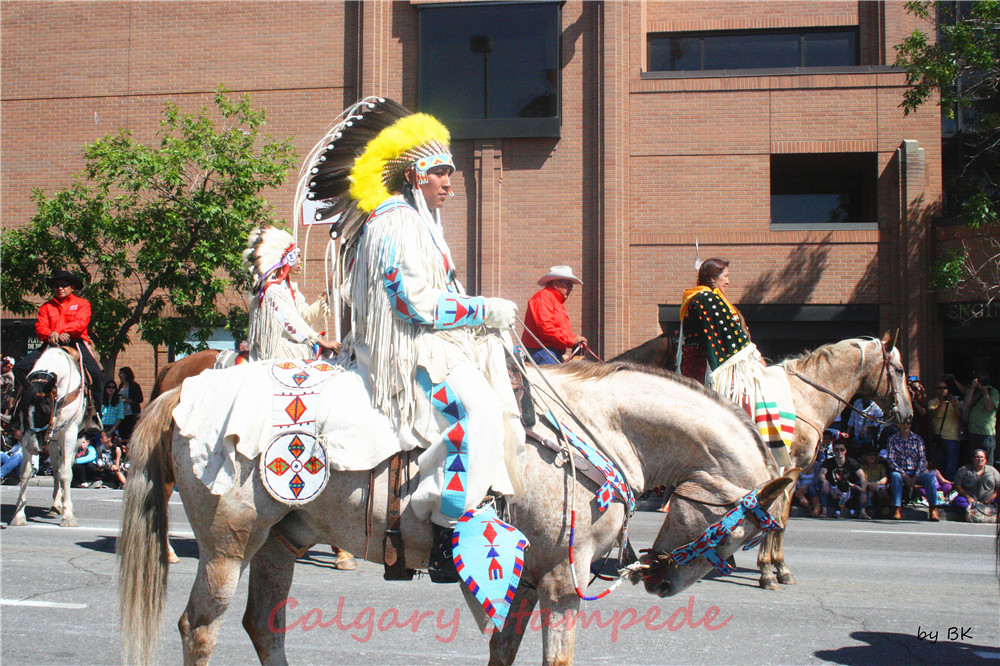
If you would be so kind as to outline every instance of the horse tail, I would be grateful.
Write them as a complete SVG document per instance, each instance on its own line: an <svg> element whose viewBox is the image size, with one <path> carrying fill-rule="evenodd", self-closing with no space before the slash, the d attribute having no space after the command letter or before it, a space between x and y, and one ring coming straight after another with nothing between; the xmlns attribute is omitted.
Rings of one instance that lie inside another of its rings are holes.
<svg viewBox="0 0 1000 666"><path fill-rule="evenodd" d="M145 664L153 661L166 599L168 536L168 518L164 479L172 427L172 412L180 398L180 390L176 389L163 394L143 411L130 440L129 454L132 463L124 495L122 528L117 543L122 646L124 662Z"/></svg>

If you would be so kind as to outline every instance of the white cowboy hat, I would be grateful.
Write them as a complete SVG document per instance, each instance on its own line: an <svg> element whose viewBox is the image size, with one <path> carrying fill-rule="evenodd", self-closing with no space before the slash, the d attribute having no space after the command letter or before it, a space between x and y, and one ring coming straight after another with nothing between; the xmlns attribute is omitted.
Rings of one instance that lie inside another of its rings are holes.
<svg viewBox="0 0 1000 666"><path fill-rule="evenodd" d="M553 280L570 280L582 286L583 282L573 274L571 267L563 265L551 267L548 273L537 280L537 285L544 286L549 282Z"/></svg>

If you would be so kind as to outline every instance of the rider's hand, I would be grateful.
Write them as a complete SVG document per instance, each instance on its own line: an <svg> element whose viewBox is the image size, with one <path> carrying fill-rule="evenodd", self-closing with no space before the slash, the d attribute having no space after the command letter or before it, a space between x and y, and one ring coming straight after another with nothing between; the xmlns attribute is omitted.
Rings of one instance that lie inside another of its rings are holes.
<svg viewBox="0 0 1000 666"><path fill-rule="evenodd" d="M487 327L499 329L507 329L514 325L517 312L517 305L513 302L505 299L497 298L485 298L486 312L484 323Z"/></svg>
<svg viewBox="0 0 1000 666"><path fill-rule="evenodd" d="M64 345L69 345L72 341L71 336L67 333L61 333L58 337L60 343Z"/></svg>
<svg viewBox="0 0 1000 666"><path fill-rule="evenodd" d="M48 336L46 340L49 345L54 346L59 346L59 334L55 332L51 332Z"/></svg>
<svg viewBox="0 0 1000 666"><path fill-rule="evenodd" d="M333 355L335 355L339 353L341 346L341 342L327 340L323 338L319 338L317 341L317 345L323 350L329 352Z"/></svg>
<svg viewBox="0 0 1000 666"><path fill-rule="evenodd" d="M581 335L577 335L576 339L574 344L586 346L588 342L586 337L585 337Z"/></svg>

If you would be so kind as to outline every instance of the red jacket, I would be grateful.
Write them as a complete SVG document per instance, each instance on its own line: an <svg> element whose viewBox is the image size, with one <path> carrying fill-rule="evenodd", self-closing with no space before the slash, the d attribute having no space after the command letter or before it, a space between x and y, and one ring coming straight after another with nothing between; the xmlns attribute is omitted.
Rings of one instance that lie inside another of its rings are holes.
<svg viewBox="0 0 1000 666"><path fill-rule="evenodd" d="M528 331L532 333L548 348L556 350L564 350L573 346L576 338L571 329L568 314L563 304L567 298L551 286L547 286L529 299L524 322L526 331L522 336L522 342L528 349L538 349L538 344Z"/></svg>
<svg viewBox="0 0 1000 666"><path fill-rule="evenodd" d="M87 332L91 317L91 306L88 301L74 294L70 294L61 302L54 298L43 304L39 310L35 327L36 333L41 340L45 341L52 332L69 334L74 340L82 340L88 343L91 342Z"/></svg>

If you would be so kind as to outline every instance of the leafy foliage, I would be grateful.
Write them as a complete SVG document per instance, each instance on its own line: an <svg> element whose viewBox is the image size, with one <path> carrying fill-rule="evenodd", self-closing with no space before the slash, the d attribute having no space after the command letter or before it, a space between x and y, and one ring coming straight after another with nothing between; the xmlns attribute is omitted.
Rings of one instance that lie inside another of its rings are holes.
<svg viewBox="0 0 1000 666"><path fill-rule="evenodd" d="M905 4L910 13L927 21L937 35L936 41L923 31L914 31L897 49L896 66L907 67L907 88L901 106L907 114L915 110L940 90L940 105L945 116L955 121L956 135L952 142L959 156L954 172L946 175L946 213L955 214L974 232L963 242L963 250L944 257L934 268L936 286L985 295L988 301L1000 296L1000 128L1000 2L993 0L963 3L910 1Z"/></svg>
<svg viewBox="0 0 1000 666"><path fill-rule="evenodd" d="M116 357L129 343L137 326L141 339L153 345L172 344L179 350L194 351L183 341L193 333L200 336L202 348L210 328L226 326L242 337L247 325L243 304L223 303L236 285L242 293L248 279L239 257L249 229L273 218L262 191L284 184L295 157L290 138L281 142L261 133L266 112L253 109L248 95L232 100L221 87L215 95L213 113L203 107L198 115L182 113L175 104L166 103L155 147L136 142L128 129L109 135L84 148L85 167L70 186L49 197L39 189L32 193L38 211L26 227L2 232L3 270L0 283L6 309L21 315L33 314L38 304L34 297L50 294L44 281L49 272L63 267L83 277L87 286L82 294L92 303L91 333L109 375L113 371Z"/></svg>

